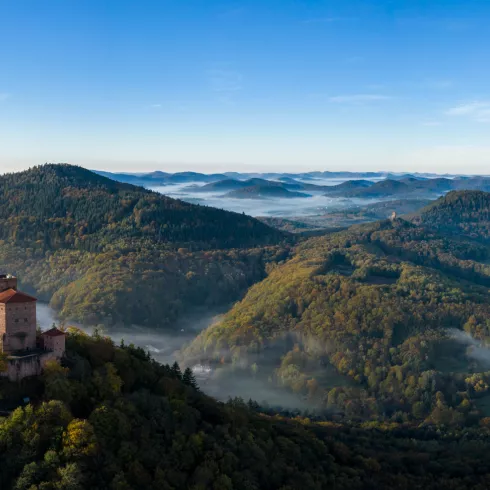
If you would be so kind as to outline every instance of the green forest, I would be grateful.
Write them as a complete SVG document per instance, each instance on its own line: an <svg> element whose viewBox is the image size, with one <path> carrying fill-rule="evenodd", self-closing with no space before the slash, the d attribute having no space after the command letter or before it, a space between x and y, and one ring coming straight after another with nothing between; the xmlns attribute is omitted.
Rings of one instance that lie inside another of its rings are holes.
<svg viewBox="0 0 490 490"><path fill-rule="evenodd" d="M293 250L291 259L275 266L266 279L250 288L245 298L234 306L220 323L205 330L181 353L186 362L207 361L217 366L226 365L292 391L318 409L336 415L340 420L359 421L366 420L421 424L474 425L489 415L490 389L490 350L486 347L490 340L490 249L486 241L486 231L478 221L467 229L476 239L470 240L444 233L448 221L442 218L442 230L425 228L400 219L352 227L345 231L303 241ZM485 212L479 213L478 206L487 206L489 194L483 202L479 192L457 198L471 201L475 220L487 221ZM437 216L437 205L421 212L423 216ZM444 211L455 196L440 199L439 204Z"/></svg>
<svg viewBox="0 0 490 490"><path fill-rule="evenodd" d="M19 275L22 289L37 295L42 300L50 302L64 320L68 319L89 324L137 324L155 327L167 326L190 307L223 305L236 300L253 283L264 278L268 264L287 257L289 247L287 235L250 217L213 208L185 203L133 185L116 182L79 167L68 165L44 165L22 172L0 176L0 262L4 271Z"/></svg>
<svg viewBox="0 0 490 490"><path fill-rule="evenodd" d="M54 363L47 366L42 377L23 380L22 385L2 383L2 393L30 397L31 403L18 408L9 416L0 420L0 488L19 490L70 490L95 489L128 490L140 488L160 490L236 490L407 489L487 489L490 484L489 475L490 427L484 423L474 428L454 428L443 430L435 425L421 429L395 424L341 424L333 422L314 422L304 416L291 419L261 414L238 398L221 404L200 392L191 371L181 371L178 365L162 365L152 361L144 351L131 345L116 346L108 339L96 334L91 337L75 329L70 329L67 336L67 354L62 366Z"/></svg>
<svg viewBox="0 0 490 490"><path fill-rule="evenodd" d="M453 191L425 208L413 218L413 222L429 227L434 227L443 232L454 236L460 234L472 238L487 240L490 239L490 193L478 191Z"/></svg>

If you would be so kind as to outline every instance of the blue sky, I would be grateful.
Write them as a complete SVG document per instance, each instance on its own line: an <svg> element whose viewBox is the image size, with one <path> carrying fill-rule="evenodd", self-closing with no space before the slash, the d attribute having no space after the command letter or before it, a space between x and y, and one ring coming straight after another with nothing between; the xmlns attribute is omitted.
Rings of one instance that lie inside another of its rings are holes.
<svg viewBox="0 0 490 490"><path fill-rule="evenodd" d="M376 170L490 173L490 1L486 0L276 0L247 1L187 0L104 0L0 0L0 172L24 168L47 161L68 162L91 168L126 171L154 170L241 171Z"/></svg>

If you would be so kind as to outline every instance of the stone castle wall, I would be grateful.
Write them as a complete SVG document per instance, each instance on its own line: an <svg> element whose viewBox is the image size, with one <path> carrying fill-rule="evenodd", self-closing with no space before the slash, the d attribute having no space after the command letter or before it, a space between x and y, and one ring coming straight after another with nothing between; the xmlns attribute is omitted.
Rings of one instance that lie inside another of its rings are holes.
<svg viewBox="0 0 490 490"><path fill-rule="evenodd" d="M7 359L8 364L7 371L0 373L0 376L7 377L13 382L18 381L29 376L37 376L41 374L46 363L53 360L59 360L59 356L54 352L47 351L19 357L11 357Z"/></svg>
<svg viewBox="0 0 490 490"><path fill-rule="evenodd" d="M60 357L64 355L65 349L65 335L52 336L46 335L43 336L44 346L45 349L53 351L56 355L60 356Z"/></svg>
<svg viewBox="0 0 490 490"><path fill-rule="evenodd" d="M36 301L25 303L12 303L0 304L0 340L3 352L12 352L18 350L30 350L36 348Z"/></svg>

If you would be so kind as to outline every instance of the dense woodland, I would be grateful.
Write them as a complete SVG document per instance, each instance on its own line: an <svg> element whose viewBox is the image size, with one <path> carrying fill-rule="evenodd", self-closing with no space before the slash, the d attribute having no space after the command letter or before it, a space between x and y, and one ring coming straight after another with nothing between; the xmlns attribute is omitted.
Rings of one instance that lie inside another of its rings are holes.
<svg viewBox="0 0 490 490"><path fill-rule="evenodd" d="M430 227L436 228L445 233L458 235L461 234L474 238L486 240L490 239L490 193L478 191L453 191L424 209L413 218L414 222Z"/></svg>
<svg viewBox="0 0 490 490"><path fill-rule="evenodd" d="M478 192L450 193L408 220L386 220L296 242L247 216L186 204L70 166L47 166L0 178L0 264L21 277L23 288L51 301L64 317L90 322L166 324L192 305L216 305L235 300L248 288L246 296L229 311L222 322L205 331L181 353L185 364L203 360L264 381L294 393L311 407L308 413L273 409L253 400L232 399L223 404L201 393L191 370L157 363L141 349L123 343L118 347L97 332L91 337L76 329L68 329L66 357L61 364L48 364L43 375L14 384L0 380L0 409L22 405L0 421L0 488L19 490L137 489L187 490L454 489L485 489L490 487L490 247L488 241L489 195Z"/></svg>
<svg viewBox="0 0 490 490"><path fill-rule="evenodd" d="M220 249L275 244L280 237L280 233L250 217L205 206L196 205L169 198L143 188L116 182L79 167L63 164L38 166L26 171L0 176L0 238L11 241L19 245L51 251L63 248L74 248L91 252L100 252L108 248L131 246L133 241L148 238L162 244L166 244L172 249L183 247L199 250L204 249Z"/></svg>
<svg viewBox="0 0 490 490"><path fill-rule="evenodd" d="M183 352L183 359L233 365L236 371L244 371L290 390L316 407L336 415L342 420L365 420L473 426L488 415L490 396L490 351L486 346L490 341L490 250L484 239L486 231L477 224L471 227L473 235L482 239L468 241L398 219L354 227L342 232L310 239L298 245L289 261L275 267L266 279L250 288L245 298L234 306L221 322L203 332ZM470 213L487 221L484 207L479 215L477 203ZM449 198L438 201L443 210L446 206ZM434 216L436 207L429 207Z"/></svg>
<svg viewBox="0 0 490 490"><path fill-rule="evenodd" d="M90 324L136 323L157 327L167 325L192 306L212 306L236 300L252 284L265 276L268 262L280 260L289 253L284 234L248 216L182 202L132 185L116 182L79 167L67 165L43 165L24 172L0 176L0 260L2 270L19 275L22 288L51 303L63 319L70 319Z"/></svg>
<svg viewBox="0 0 490 490"><path fill-rule="evenodd" d="M151 360L145 352L130 345L115 347L111 341L96 334L92 337L71 328L67 340L67 357L63 365L49 364L42 377L24 381L22 385L2 383L2 393L31 396L31 404L17 408L9 417L0 420L0 488L18 490L68 490L97 489L126 490L142 488L160 490L310 490L333 489L466 489L483 490L490 486L489 473L490 429L485 422L475 428L447 428L435 425L420 429L394 424L345 425L331 422L316 423L302 416L293 420L260 414L238 399L221 404L199 392L191 371L181 372L178 365L161 365Z"/></svg>

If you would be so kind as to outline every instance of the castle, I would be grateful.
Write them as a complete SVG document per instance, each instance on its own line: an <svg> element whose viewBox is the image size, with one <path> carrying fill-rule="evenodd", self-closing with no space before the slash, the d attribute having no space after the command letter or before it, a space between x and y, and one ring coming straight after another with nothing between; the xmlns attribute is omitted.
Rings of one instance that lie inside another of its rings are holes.
<svg viewBox="0 0 490 490"><path fill-rule="evenodd" d="M0 376L8 377L12 381L17 381L25 377L41 374L46 361L62 359L65 351L65 333L57 328L53 328L38 335L36 320L36 305L37 299L27 294L17 290L17 278L9 274L0 276L0 352L7 354L7 371L0 372Z"/></svg>

